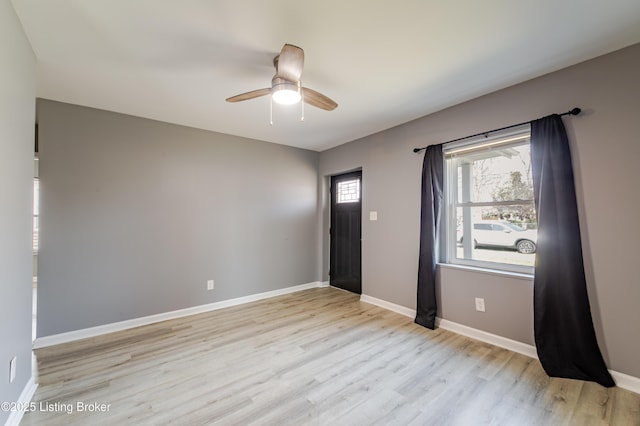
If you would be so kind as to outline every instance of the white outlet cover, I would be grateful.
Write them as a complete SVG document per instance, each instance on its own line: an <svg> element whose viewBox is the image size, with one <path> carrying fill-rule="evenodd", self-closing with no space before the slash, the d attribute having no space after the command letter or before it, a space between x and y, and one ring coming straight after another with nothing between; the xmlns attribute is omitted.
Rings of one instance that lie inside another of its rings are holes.
<svg viewBox="0 0 640 426"><path fill-rule="evenodd" d="M209 290L213 290L214 288L214 280L208 280L207 283L207 289Z"/></svg>
<svg viewBox="0 0 640 426"><path fill-rule="evenodd" d="M485 302L483 298L475 298L475 301L476 311L483 312L485 312Z"/></svg>
<svg viewBox="0 0 640 426"><path fill-rule="evenodd" d="M370 211L369 216L370 221L377 221L377 211Z"/></svg>

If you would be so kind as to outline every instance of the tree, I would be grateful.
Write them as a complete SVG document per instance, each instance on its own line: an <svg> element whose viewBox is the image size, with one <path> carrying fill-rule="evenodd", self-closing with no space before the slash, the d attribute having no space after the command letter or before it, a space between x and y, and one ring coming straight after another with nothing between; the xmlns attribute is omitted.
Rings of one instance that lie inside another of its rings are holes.
<svg viewBox="0 0 640 426"><path fill-rule="evenodd" d="M502 219L509 219L528 223L535 222L535 208L533 204L533 187L532 182L528 181L523 182L522 177L522 173L518 171L512 171L510 174L510 181L498 187L492 194L494 201L513 201L518 200L527 201L527 203L515 205L498 207L498 211Z"/></svg>

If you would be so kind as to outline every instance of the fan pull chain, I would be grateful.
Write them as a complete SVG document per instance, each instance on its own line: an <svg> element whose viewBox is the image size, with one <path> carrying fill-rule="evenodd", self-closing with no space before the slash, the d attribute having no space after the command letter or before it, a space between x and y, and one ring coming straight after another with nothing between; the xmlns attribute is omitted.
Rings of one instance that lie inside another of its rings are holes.
<svg viewBox="0 0 640 426"><path fill-rule="evenodd" d="M301 117L300 121L304 121L304 92L301 91Z"/></svg>
<svg viewBox="0 0 640 426"><path fill-rule="evenodd" d="M273 126L273 99L271 95L270 98L270 126Z"/></svg>

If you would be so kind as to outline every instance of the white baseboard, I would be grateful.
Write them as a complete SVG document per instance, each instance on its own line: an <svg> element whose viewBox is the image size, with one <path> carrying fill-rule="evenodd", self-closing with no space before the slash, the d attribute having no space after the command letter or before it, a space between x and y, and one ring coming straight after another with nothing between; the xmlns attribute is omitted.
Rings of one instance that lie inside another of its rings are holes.
<svg viewBox="0 0 640 426"><path fill-rule="evenodd" d="M55 345L98 336L113 332L126 330L132 328L164 321L202 313L239 305L309 289L323 286L323 282L314 282L295 286L212 303L133 319L68 332L47 336L37 338L34 343L34 349L42 348Z"/></svg>
<svg viewBox="0 0 640 426"><path fill-rule="evenodd" d="M370 296L362 294L360 298L361 302L369 303L380 307L400 314L409 317L415 318L416 314L415 310L399 305L380 299Z"/></svg>
<svg viewBox="0 0 640 426"><path fill-rule="evenodd" d="M27 383L24 388L18 400L16 405L26 407L28 407L37 389L38 385L35 381L34 377L32 376ZM20 410L18 411L12 411L4 425L6 426L17 426L19 425L26 410Z"/></svg>
<svg viewBox="0 0 640 426"><path fill-rule="evenodd" d="M535 346L524 343L507 338L437 317L436 320L436 326L452 332L519 353L538 360L537 351ZM360 300L400 314L408 317L415 318L417 312L412 309L363 294ZM640 394L640 378L639 378L615 371L609 370L618 387Z"/></svg>
<svg viewBox="0 0 640 426"><path fill-rule="evenodd" d="M635 377L626 374L611 370L609 370L610 374L614 379L618 387L640 394L640 378Z"/></svg>
<svg viewBox="0 0 640 426"><path fill-rule="evenodd" d="M503 348L519 353L532 358L537 359L537 352L534 346L507 338L481 330L480 330L441 318L436 318L436 326L452 332Z"/></svg>
<svg viewBox="0 0 640 426"><path fill-rule="evenodd" d="M230 307L318 287L329 287L329 282L314 282L304 284L204 305L128 320L39 338L34 343L34 349L65 343L158 322ZM436 318L436 325L446 330L500 347L537 359L537 353L534 346L440 318ZM361 302L369 303L411 318L415 318L416 310L412 309L364 294L360 298ZM609 370L615 380L618 387L640 394L640 378ZM21 396L21 401L30 401L37 387L32 376ZM17 425L22 417L23 413L13 412L5 425Z"/></svg>

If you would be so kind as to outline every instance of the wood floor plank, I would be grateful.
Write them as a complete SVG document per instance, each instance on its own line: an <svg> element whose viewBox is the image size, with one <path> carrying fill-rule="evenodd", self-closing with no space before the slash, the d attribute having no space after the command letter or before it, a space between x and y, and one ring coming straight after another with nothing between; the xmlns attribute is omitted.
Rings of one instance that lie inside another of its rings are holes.
<svg viewBox="0 0 640 426"><path fill-rule="evenodd" d="M55 409L25 413L22 425L212 425L487 425L640 425L640 395L617 388L605 389L593 383L547 377L537 360L441 329L429 330L414 324L411 319L360 301L358 296L331 288L305 290L297 293L37 350L40 384L33 401ZM111 404L108 412L77 411L77 402ZM74 408L68 414L64 407Z"/></svg>

